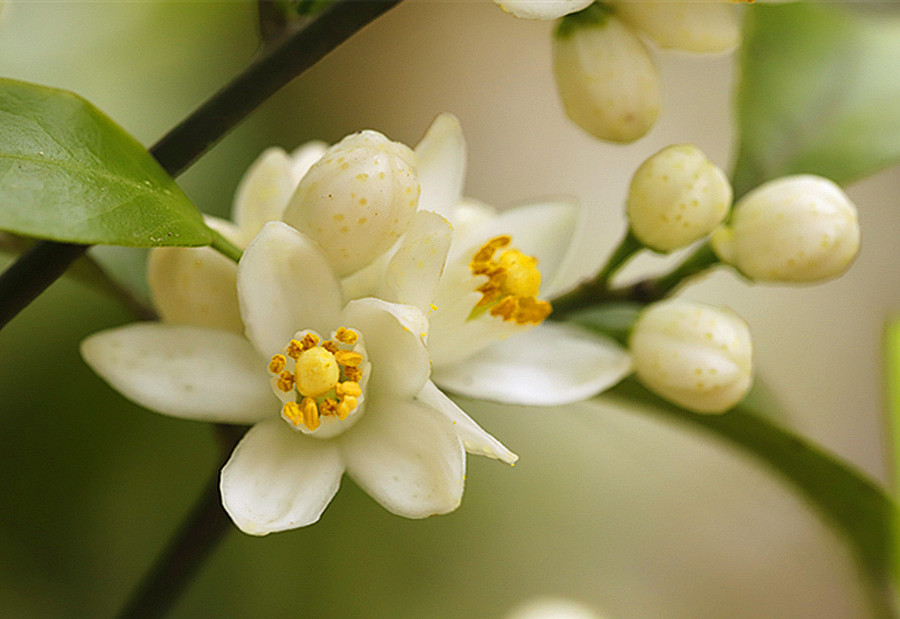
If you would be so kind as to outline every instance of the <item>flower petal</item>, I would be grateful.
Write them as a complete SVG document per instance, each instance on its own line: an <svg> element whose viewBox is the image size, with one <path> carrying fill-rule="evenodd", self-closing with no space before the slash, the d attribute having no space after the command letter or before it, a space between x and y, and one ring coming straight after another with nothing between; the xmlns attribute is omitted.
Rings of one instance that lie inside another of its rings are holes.
<svg viewBox="0 0 900 619"><path fill-rule="evenodd" d="M269 222L246 249L238 267L237 286L241 312L246 328L247 335L263 356L269 356L282 348L298 330L311 329L327 334L333 327L341 306L341 288L326 259L315 242L282 222Z"/></svg>
<svg viewBox="0 0 900 619"><path fill-rule="evenodd" d="M233 209L233 217L241 232L241 245L247 244L260 230L267 221L279 220L297 184L293 174L291 157L281 148L273 147L264 151L250 167L241 180L236 191Z"/></svg>
<svg viewBox="0 0 900 619"><path fill-rule="evenodd" d="M434 300L451 241L451 225L445 218L433 212L421 211L416 214L410 227L404 236L400 246L388 265L378 297L394 302L410 304L426 313Z"/></svg>
<svg viewBox="0 0 900 619"><path fill-rule="evenodd" d="M451 366L435 368L433 381L448 390L469 396L506 403L538 406L559 405L589 398L614 385L631 371L631 361L627 353L613 341L572 325L544 323L538 327L490 347L478 355Z"/></svg>
<svg viewBox="0 0 900 619"><path fill-rule="evenodd" d="M338 490L343 468L337 446L332 441L321 441L290 429L281 419L276 418L255 425L242 439L221 472L220 484L223 506L237 526L247 534L260 535L309 525L317 521Z"/></svg>
<svg viewBox="0 0 900 619"><path fill-rule="evenodd" d="M387 398L368 401L365 417L351 430L338 439L348 474L372 497L391 512L409 518L420 518L452 511L460 504L464 485L465 467L465 451L450 422L436 410L420 402Z"/></svg>
<svg viewBox="0 0 900 619"><path fill-rule="evenodd" d="M397 397L412 398L419 392L430 374L430 360L423 341L427 335L427 321L421 311L412 306L390 303L380 299L370 297L352 301L346 306L341 316L340 325L358 330L363 334L365 345L372 367L372 376L369 389L384 394L391 394Z"/></svg>
<svg viewBox="0 0 900 619"><path fill-rule="evenodd" d="M317 162L322 157L329 146L326 142L315 140L306 143L297 148L291 155L291 172L295 187L313 164Z"/></svg>
<svg viewBox="0 0 900 619"><path fill-rule="evenodd" d="M512 465L518 460L518 456L512 452L495 438L483 429L437 387L432 381L428 381L417 397L418 400L438 410L450 420L466 451L473 454L486 456Z"/></svg>
<svg viewBox="0 0 900 619"><path fill-rule="evenodd" d="M211 248L157 247L150 251L147 267L147 278L156 308L161 318L168 323L207 327L242 334L244 330L237 301L236 282L237 264ZM206 217L206 223L232 241L236 241L239 236L237 227L227 221Z"/></svg>
<svg viewBox="0 0 900 619"><path fill-rule="evenodd" d="M421 190L418 206L419 210L432 211L450 219L453 208L461 201L466 169L466 146L459 120L451 114L443 113L435 119L423 138L415 148L417 163L416 167Z"/></svg>
<svg viewBox="0 0 900 619"><path fill-rule="evenodd" d="M568 14L582 10L591 4L593 0L494 0L505 11L519 18L538 20L553 20Z"/></svg>
<svg viewBox="0 0 900 619"><path fill-rule="evenodd" d="M278 412L278 402L271 391L265 364L247 340L235 334L205 328L157 323L138 323L93 334L81 343L81 353L88 365L113 387L128 398L149 409L176 417L224 423L251 423Z"/></svg>

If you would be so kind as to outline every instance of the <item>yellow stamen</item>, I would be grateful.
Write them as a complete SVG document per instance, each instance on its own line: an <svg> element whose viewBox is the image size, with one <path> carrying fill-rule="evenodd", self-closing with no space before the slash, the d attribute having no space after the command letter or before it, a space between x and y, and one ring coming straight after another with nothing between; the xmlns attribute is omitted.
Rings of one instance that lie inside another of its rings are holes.
<svg viewBox="0 0 900 619"><path fill-rule="evenodd" d="M284 404L282 408L282 415L296 427L304 424L304 416L299 405L296 402L290 401Z"/></svg>
<svg viewBox="0 0 900 619"><path fill-rule="evenodd" d="M298 392L305 396L319 397L327 393L337 385L340 375L340 370L334 355L322 347L314 347L308 350L303 351L297 361L295 373Z"/></svg>
<svg viewBox="0 0 900 619"><path fill-rule="evenodd" d="M335 355L337 362L344 366L355 367L359 366L362 362L363 358L361 354L351 351L339 350Z"/></svg>
<svg viewBox="0 0 900 619"><path fill-rule="evenodd" d="M362 391L358 383L352 381L340 382L335 391L338 396L350 396L357 397L361 395Z"/></svg>
<svg viewBox="0 0 900 619"><path fill-rule="evenodd" d="M340 420L346 419L350 412L356 408L357 404L357 398L349 396L345 396L337 406L337 413Z"/></svg>
<svg viewBox="0 0 900 619"><path fill-rule="evenodd" d="M313 431L320 426L319 410L314 399L310 397L305 397L301 404L302 408L304 425L310 430Z"/></svg>
<svg viewBox="0 0 900 619"><path fill-rule="evenodd" d="M294 339L292 339L287 346L285 350L287 355L294 360L298 360L297 359L304 349L301 342Z"/></svg>
<svg viewBox="0 0 900 619"><path fill-rule="evenodd" d="M323 416L337 416L337 401L331 398L326 398L320 405L320 414Z"/></svg>
<svg viewBox="0 0 900 619"><path fill-rule="evenodd" d="M358 339L358 335L355 331L342 327L341 327L336 330L335 334L335 338L340 342L344 344L350 345L354 345Z"/></svg>
<svg viewBox="0 0 900 619"><path fill-rule="evenodd" d="M286 356L279 354L273 356L270 363L268 367L269 371L274 374L278 374L282 372L286 365Z"/></svg>
<svg viewBox="0 0 900 619"><path fill-rule="evenodd" d="M348 380L354 382L359 383L362 377L362 372L359 368L350 366L346 366L343 373Z"/></svg>
<svg viewBox="0 0 900 619"><path fill-rule="evenodd" d="M322 343L321 347L333 354L337 353L340 349L335 343L329 340L327 340Z"/></svg>
<svg viewBox="0 0 900 619"><path fill-rule="evenodd" d="M278 381L276 381L276 387L283 392L286 393L290 392L294 388L295 382L295 377L289 372L285 371L280 374Z"/></svg>

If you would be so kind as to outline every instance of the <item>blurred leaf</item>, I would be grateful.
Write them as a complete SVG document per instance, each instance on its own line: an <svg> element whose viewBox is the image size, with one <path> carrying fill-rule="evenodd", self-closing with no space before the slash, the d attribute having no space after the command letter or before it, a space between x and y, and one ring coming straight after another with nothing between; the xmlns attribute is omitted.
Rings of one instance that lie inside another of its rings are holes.
<svg viewBox="0 0 900 619"><path fill-rule="evenodd" d="M851 543L862 571L867 578L874 617L892 617L893 594L890 585L894 541L892 526L896 515L894 503L878 486L849 464L841 461L821 448L773 423L746 401L733 410L721 415L701 415L684 410L657 397L633 379L628 379L607 393L611 397L646 404L638 409L702 429L745 451L792 484L802 497Z"/></svg>
<svg viewBox="0 0 900 619"><path fill-rule="evenodd" d="M632 326L636 321L639 314L646 306L632 302L621 302L619 303L608 303L577 312L571 315L567 319L591 330L596 331L614 338L621 344L626 346Z"/></svg>
<svg viewBox="0 0 900 619"><path fill-rule="evenodd" d="M803 3L785 4L758 4L748 8L739 62L740 74L736 98L740 145L732 179L737 197L764 181L786 174L815 173L844 184L873 173L900 159L900 73L896 69L900 60L900 18L896 11L866 12L837 3Z"/></svg>
<svg viewBox="0 0 900 619"><path fill-rule="evenodd" d="M893 483L893 495L896 499L900 493L898 486L900 482L900 317L895 317L886 323L884 347L885 351L885 378L888 421L888 431L890 438L889 449L892 465ZM894 567L896 578L900 581L900 547L895 547L894 556ZM895 545L900 539L900 534L895 540ZM900 520L895 524L900 528Z"/></svg>
<svg viewBox="0 0 900 619"><path fill-rule="evenodd" d="M144 147L88 102L69 92L7 79L0 79L0 205L0 229L32 237L85 244L106 244L142 247L168 245L196 246L209 244L211 235L200 213Z"/></svg>

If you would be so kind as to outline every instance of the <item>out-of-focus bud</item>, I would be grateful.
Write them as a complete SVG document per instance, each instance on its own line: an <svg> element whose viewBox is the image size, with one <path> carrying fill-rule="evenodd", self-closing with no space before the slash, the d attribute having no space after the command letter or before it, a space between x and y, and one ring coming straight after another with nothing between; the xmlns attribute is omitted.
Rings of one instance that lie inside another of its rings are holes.
<svg viewBox="0 0 900 619"><path fill-rule="evenodd" d="M637 239L646 246L660 252L669 252L686 246L707 235L723 222L731 205L732 190L726 175L705 156L703 152L693 145L674 145L661 150L641 164L632 179L627 200L627 211L632 231Z"/></svg>
<svg viewBox="0 0 900 619"><path fill-rule="evenodd" d="M654 124L659 111L659 88L657 72L645 46L632 31L606 9L598 5L593 5L584 11L564 17L556 31L553 48L555 79L567 115L582 128L598 138L619 142L631 142L646 134Z"/></svg>
<svg viewBox="0 0 900 619"><path fill-rule="evenodd" d="M308 171L293 194L283 215L283 220L319 243L338 276L345 276L365 266L392 246L407 229L416 211L420 189L415 169L415 153L405 145L391 141L376 131L363 131L349 136L328 150Z"/></svg>
<svg viewBox="0 0 900 619"><path fill-rule="evenodd" d="M661 47L687 51L712 53L730 50L740 42L740 8L731 0L723 2L647 2L643 0L623 0L616 3L616 13L626 24L644 33Z"/></svg>
<svg viewBox="0 0 900 619"><path fill-rule="evenodd" d="M552 20L574 12L580 11L590 5L595 0L494 0L498 5L505 11L519 18L538 20Z"/></svg>
<svg viewBox="0 0 900 619"><path fill-rule="evenodd" d="M699 413L721 413L735 406L747 393L751 385L753 372L751 339L748 328L742 319L729 310L685 301L675 300L654 304L644 310L633 328L630 344L634 368L639 378L650 390L680 406Z"/></svg>
<svg viewBox="0 0 900 619"><path fill-rule="evenodd" d="M847 269L858 251L860 233L856 208L842 190L830 180L813 175L799 175L780 178L764 184L747 194L735 204L732 222L714 232L711 240L714 251L721 260L732 265L749 278L760 281L808 282L837 276Z"/></svg>

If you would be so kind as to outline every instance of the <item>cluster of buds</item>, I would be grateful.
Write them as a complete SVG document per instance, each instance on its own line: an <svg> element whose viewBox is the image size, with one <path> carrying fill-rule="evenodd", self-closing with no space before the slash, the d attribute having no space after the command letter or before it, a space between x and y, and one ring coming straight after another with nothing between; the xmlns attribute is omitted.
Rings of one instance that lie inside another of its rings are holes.
<svg viewBox="0 0 900 619"><path fill-rule="evenodd" d="M643 2L624 1L604 3L577 1L545 2L524 2L513 0L496 0L504 9L519 17L534 19L562 18L555 33L553 51L555 76L558 89L568 117L597 138L618 142L631 142L645 135L655 123L660 108L660 88L657 70L644 39L648 39L660 47L700 53L716 53L732 49L740 40L738 8L727 3Z"/></svg>
<svg viewBox="0 0 900 619"><path fill-rule="evenodd" d="M857 254L860 233L855 206L838 186L824 178L810 175L786 176L764 184L744 196L731 208L732 189L725 175L694 146L681 145L665 148L642 164L633 177L626 205L632 237L645 247L664 254L709 237L713 259L730 265L750 280L772 282L811 282L835 277L847 269ZM752 350L749 332L742 320L729 310L680 301L666 301L649 306L638 319L631 334L630 345L636 375L651 391L681 406L702 413L722 413L737 404L750 389L752 373Z"/></svg>

